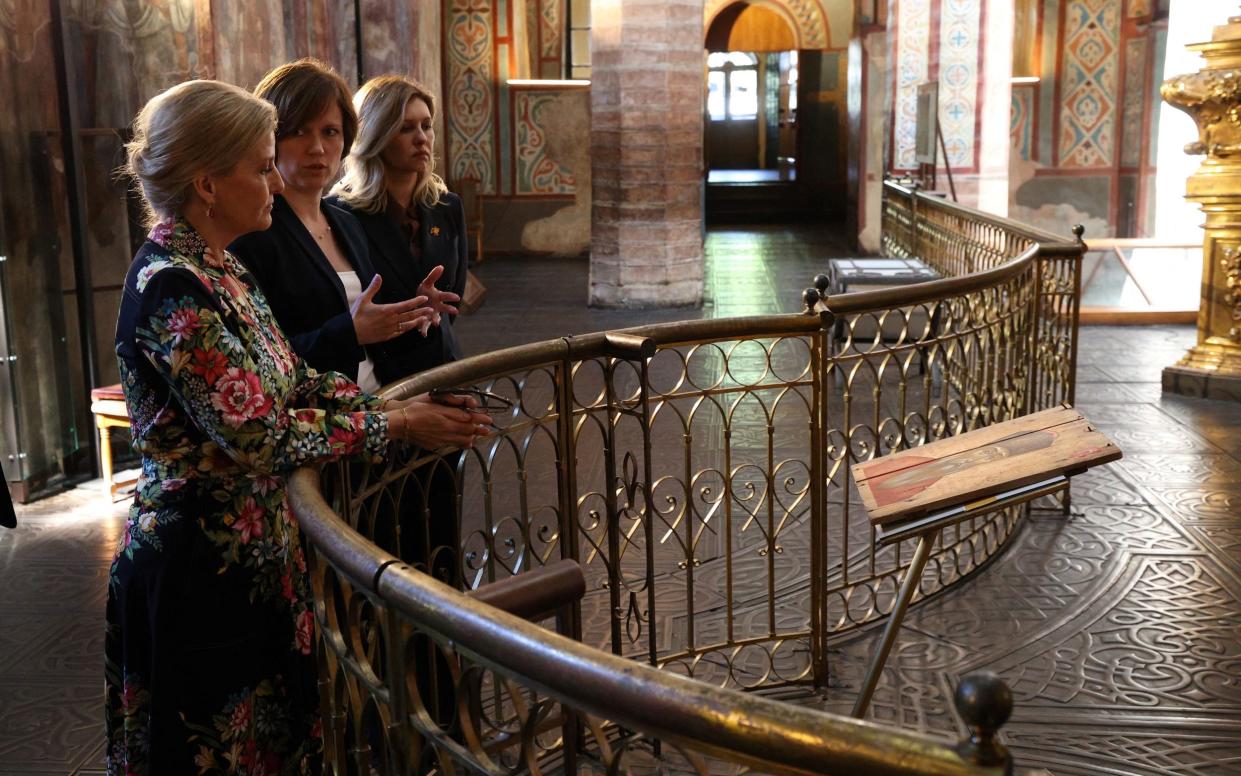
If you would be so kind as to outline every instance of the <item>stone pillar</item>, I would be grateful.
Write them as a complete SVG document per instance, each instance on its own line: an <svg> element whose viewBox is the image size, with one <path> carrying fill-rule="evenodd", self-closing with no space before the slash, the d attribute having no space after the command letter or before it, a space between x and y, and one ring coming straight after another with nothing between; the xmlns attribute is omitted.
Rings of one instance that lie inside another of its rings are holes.
<svg viewBox="0 0 1241 776"><path fill-rule="evenodd" d="M1198 319L1198 343L1176 365L1164 368L1163 391L1185 395L1241 401L1241 16L1233 16L1227 24L1215 28L1211 42L1188 46L1207 60L1199 72L1170 79L1161 88L1162 99L1192 116L1199 130L1199 139L1184 148L1190 154L1206 154L1206 159L1187 183L1187 199L1199 204L1206 218L1203 253L1202 294Z"/></svg>
<svg viewBox="0 0 1241 776"><path fill-rule="evenodd" d="M704 63L703 0L594 0L592 7L591 167L593 192L590 282L590 304L607 307L689 306L701 303L703 284L702 197Z"/></svg>

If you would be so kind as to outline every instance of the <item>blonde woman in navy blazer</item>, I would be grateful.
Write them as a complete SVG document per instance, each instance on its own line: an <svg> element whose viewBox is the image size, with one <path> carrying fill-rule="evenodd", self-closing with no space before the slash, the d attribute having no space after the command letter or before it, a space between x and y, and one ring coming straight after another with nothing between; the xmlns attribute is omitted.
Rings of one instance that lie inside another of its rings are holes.
<svg viewBox="0 0 1241 776"><path fill-rule="evenodd" d="M462 354L452 326L467 276L467 245L462 204L434 171L434 97L421 85L400 76L384 76L368 81L353 97L359 120L358 138L345 162L345 171L330 200L353 214L366 234L371 261L385 279L379 298L387 303L424 295L438 318L425 337L414 331L381 344L377 369L385 383L458 359ZM461 585L458 498L460 455L446 455L419 468L407 481L401 507L401 557L452 586ZM429 710L442 724L449 727L456 711L452 675L434 649L414 656L420 689Z"/></svg>
<svg viewBox="0 0 1241 776"><path fill-rule="evenodd" d="M384 343L407 333L422 339L437 317L423 297L412 295L382 305L374 299L387 280L371 264L366 235L353 216L321 199L324 191L334 180L356 134L357 123L347 86L338 74L316 60L304 59L278 67L265 77L254 93L276 106L279 118L277 133L277 166L286 183L285 194L274 198L271 229L246 235L232 244L231 251L244 261L263 289L280 324L298 352L313 368L343 372L367 391L375 391L387 380L377 374Z"/></svg>
<svg viewBox="0 0 1241 776"><path fill-rule="evenodd" d="M372 264L385 280L378 298L386 303L423 295L440 317L424 338L417 333L406 334L382 345L383 359L377 365L385 383L458 359L463 356L452 326L466 281L467 244L461 199L450 192L434 168L434 98L420 83L390 74L369 80L353 97L359 120L358 138L344 164L345 170L329 201L352 213L366 233Z"/></svg>

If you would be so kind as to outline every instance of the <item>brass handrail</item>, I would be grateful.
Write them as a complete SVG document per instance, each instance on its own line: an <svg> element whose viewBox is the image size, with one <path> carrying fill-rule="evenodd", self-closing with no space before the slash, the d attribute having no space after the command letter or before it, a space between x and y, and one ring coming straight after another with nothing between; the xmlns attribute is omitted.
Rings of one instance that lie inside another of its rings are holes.
<svg viewBox="0 0 1241 776"><path fill-rule="evenodd" d="M579 757L593 757L610 771L636 747L673 747L700 771L696 758L710 754L782 774L832 769L941 774L966 766L951 747L773 703L737 691L765 686L828 685L827 638L883 619L913 547L905 542L879 548L852 498L850 464L1073 399L1081 255L1085 246L887 182L884 188L884 243L895 255L918 256L950 276L932 283L824 297L809 289L807 313L679 322L559 338L450 363L385 387L386 397L412 396L434 388L480 386L517 400L493 438L463 457L416 454L397 445L384 465L329 469L325 478L301 471L290 482L290 496L306 534L317 601L329 763L355 758L364 773L376 739L392 749L374 758L421 773L432 756L498 775L556 760L571 774ZM468 589L564 559L578 562L587 584L585 600L558 611L557 626L568 641L523 622L518 628L496 611L412 574L396 556L399 516L412 509L429 522L425 473L433 466L451 478L459 492L456 588ZM932 552L921 596L939 593L980 569L1014 537L1021 506L955 525ZM452 670L456 701L444 701L443 675L425 673L431 640ZM699 590L714 583L724 598L699 630ZM434 722L435 705L455 708L459 731ZM720 707L753 714L763 727L748 728L743 717L704 713ZM932 753L894 766L884 751ZM648 692L603 682L612 671ZM557 663L588 683L558 679ZM734 598L733 585L744 571L747 589ZM720 684L673 678L670 670ZM597 451L587 466L578 449ZM328 483L332 508L318 489Z"/></svg>
<svg viewBox="0 0 1241 776"><path fill-rule="evenodd" d="M942 197L926 193L913 186L906 185L894 180L884 181L885 194L897 194L912 199L918 199L920 204L932 206L947 212L954 213L971 221L994 226L1037 242L1047 250L1066 249L1072 250L1077 244L1061 236L1034 226L1015 221L969 207Z"/></svg>
<svg viewBox="0 0 1241 776"><path fill-rule="evenodd" d="M868 773L877 776L998 776L1004 773L1003 765L982 765L969 761L955 748L930 737L776 701L758 695L718 688L592 648L469 597L378 552L372 562L359 563L354 530L336 515L321 496L317 471L304 467L290 478L290 499L303 533L325 559L366 587L402 617L414 622L459 653L499 674L525 682L575 710L670 743L772 773L795 775Z"/></svg>

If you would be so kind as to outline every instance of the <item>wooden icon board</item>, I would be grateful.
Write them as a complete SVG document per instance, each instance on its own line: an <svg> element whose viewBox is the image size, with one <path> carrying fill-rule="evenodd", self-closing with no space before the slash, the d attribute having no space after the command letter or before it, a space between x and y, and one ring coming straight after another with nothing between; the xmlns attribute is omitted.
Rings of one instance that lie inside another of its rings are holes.
<svg viewBox="0 0 1241 776"><path fill-rule="evenodd" d="M1094 466L1120 459L1123 452L1076 410L1067 405L1031 414L852 466L854 478L872 523L883 524L920 516L932 510L959 505L1059 475L1071 476Z"/></svg>

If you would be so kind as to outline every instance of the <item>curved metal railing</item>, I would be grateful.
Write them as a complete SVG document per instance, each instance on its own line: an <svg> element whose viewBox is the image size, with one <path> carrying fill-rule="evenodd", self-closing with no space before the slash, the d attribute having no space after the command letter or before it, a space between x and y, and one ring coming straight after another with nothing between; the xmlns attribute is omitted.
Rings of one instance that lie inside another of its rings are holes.
<svg viewBox="0 0 1241 776"><path fill-rule="evenodd" d="M872 530L852 492L851 464L1071 400L1081 242L1062 241L889 183L885 188L885 248L895 255L917 255L947 274L962 268L970 273L905 288L819 298L805 314L674 323L546 341L448 364L386 388L390 395L407 397L435 387L479 387L513 400L494 436L462 456L422 457L396 446L384 464L298 473L289 489L310 546L318 612L329 759L342 774L383 762L388 773L464 767L491 773L650 766L705 771L704 757L773 772L842 772L959 773L977 767L944 744L736 692L789 685L828 686L828 640L887 614L913 546L876 547ZM587 594L555 615L557 635L455 594L566 558L578 561L585 577ZM924 598L980 569L1012 536L1020 511L1014 508L961 524L940 536L919 591ZM450 585L439 586L398 560L402 556ZM447 508L435 502L445 491L458 494ZM445 536L443 514L461 516Z"/></svg>

